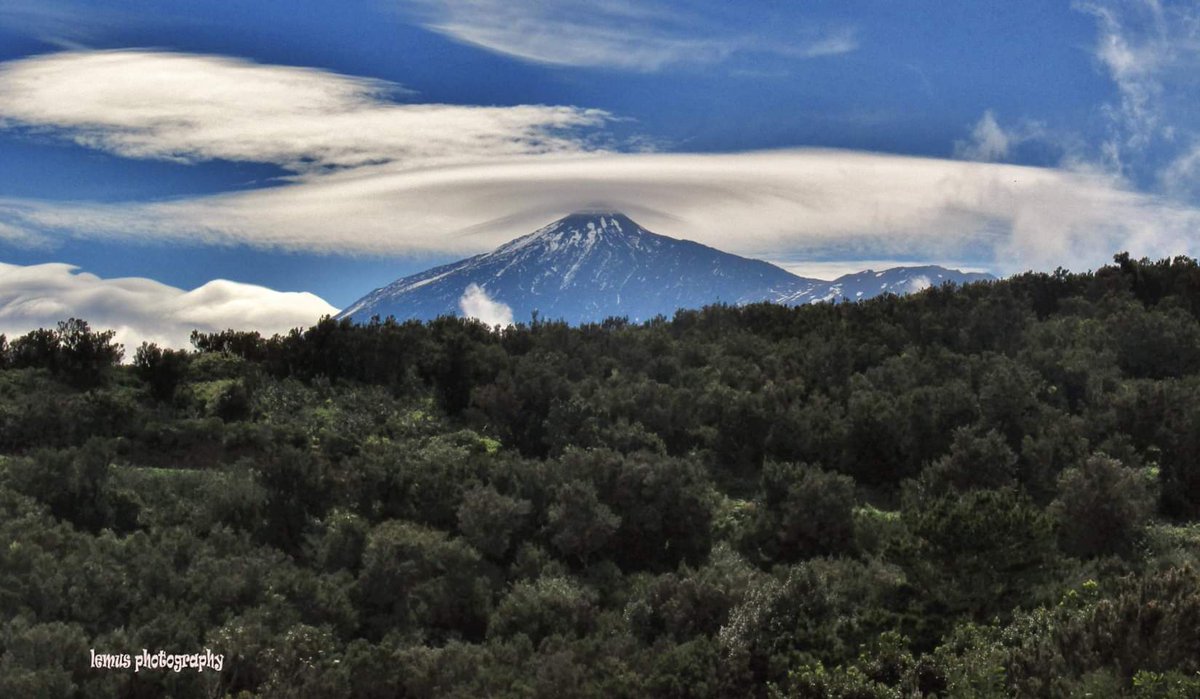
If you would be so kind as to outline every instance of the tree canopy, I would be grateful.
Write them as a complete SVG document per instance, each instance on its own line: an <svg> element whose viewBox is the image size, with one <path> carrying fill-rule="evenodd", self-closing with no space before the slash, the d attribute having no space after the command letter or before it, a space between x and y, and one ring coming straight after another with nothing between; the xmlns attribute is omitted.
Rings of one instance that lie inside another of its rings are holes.
<svg viewBox="0 0 1200 699"><path fill-rule="evenodd" d="M1027 273L1009 279L842 304L715 306L636 324L619 318L577 327L539 319L498 330L457 317L418 322L332 320L271 338L238 331L194 335L190 352L141 345L128 365L112 334L76 319L0 342L0 696L353 697L513 696L820 697L1199 696L1200 681L1200 264L1189 258L1150 261L1121 256L1095 273ZM127 671L89 668L89 653L138 653L141 649L225 654L221 671Z"/></svg>

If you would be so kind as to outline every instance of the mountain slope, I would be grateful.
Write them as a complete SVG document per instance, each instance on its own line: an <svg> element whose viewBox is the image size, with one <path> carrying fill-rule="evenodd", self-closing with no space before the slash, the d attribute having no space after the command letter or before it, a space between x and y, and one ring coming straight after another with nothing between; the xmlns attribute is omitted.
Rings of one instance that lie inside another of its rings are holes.
<svg viewBox="0 0 1200 699"><path fill-rule="evenodd" d="M625 316L636 321L720 302L737 305L765 301L793 304L866 298L888 292L903 293L946 281L964 282L986 277L933 267L898 268L877 273L870 270L829 281L800 277L767 262L735 256L697 243L654 234L620 213L573 214L487 253L402 278L363 297L338 315L362 322L374 316L426 320L443 315L461 315L460 303L471 284L482 288L489 298L511 307L513 320L524 321L536 310L541 317L577 323L598 321L611 316Z"/></svg>
<svg viewBox="0 0 1200 699"><path fill-rule="evenodd" d="M425 319L459 312L459 301L470 284L478 284L491 298L511 306L515 320L526 320L535 309L544 318L583 322L624 315L636 320L718 302L739 304L769 299L777 300L814 290L828 282L799 277L769 263L729 254L694 242L674 239L649 232L622 214L572 214L526 236L514 240L493 251L404 278L375 291L348 307L341 315L364 321L372 316Z"/></svg>

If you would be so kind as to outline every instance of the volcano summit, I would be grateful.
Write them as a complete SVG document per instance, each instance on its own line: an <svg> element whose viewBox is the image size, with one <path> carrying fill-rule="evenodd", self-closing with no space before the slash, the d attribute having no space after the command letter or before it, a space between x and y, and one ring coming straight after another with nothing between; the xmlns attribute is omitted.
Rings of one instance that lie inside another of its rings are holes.
<svg viewBox="0 0 1200 699"><path fill-rule="evenodd" d="M901 293L949 281L960 283L988 279L988 275L965 273L938 267L904 268L848 275L832 282L798 276L767 262L741 257L700 244L652 233L621 213L575 213L489 252L409 276L376 290L347 307L339 316L365 322L374 316L427 320L443 315L462 314L461 301L474 284L493 301L510 307L515 320L527 320L535 310L544 319L562 319L571 323L596 322L612 316L624 316L636 321L715 303L738 305L763 301L796 304L827 300L861 299L887 292Z"/></svg>

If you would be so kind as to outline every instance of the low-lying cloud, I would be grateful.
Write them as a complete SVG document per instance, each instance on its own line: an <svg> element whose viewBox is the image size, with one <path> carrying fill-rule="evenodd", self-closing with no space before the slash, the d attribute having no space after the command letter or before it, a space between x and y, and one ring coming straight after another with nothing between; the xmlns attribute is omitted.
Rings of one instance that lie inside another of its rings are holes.
<svg viewBox="0 0 1200 699"><path fill-rule="evenodd" d="M334 314L338 310L310 292L279 292L268 288L224 280L213 280L189 292L145 278L101 278L68 264L56 263L22 266L0 263L0 332L11 338L40 327L54 327L57 322L73 316L87 320L94 328L116 330L116 340L126 346L128 357L143 340L177 348L188 347L191 330L211 332L232 328L274 334L314 324L321 316Z"/></svg>
<svg viewBox="0 0 1200 699"><path fill-rule="evenodd" d="M491 298L484 289L475 283L470 283L459 300L459 308L464 317L476 319L489 326L508 326L513 324L513 312L510 306Z"/></svg>

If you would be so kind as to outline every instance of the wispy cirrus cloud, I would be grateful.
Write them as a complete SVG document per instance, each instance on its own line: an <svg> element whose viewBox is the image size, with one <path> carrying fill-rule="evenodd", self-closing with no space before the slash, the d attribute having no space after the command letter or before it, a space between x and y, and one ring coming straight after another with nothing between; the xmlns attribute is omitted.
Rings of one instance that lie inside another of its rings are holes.
<svg viewBox="0 0 1200 699"><path fill-rule="evenodd" d="M1180 200L1195 201L1200 201L1200 138L1194 137L1189 144L1163 167L1158 174L1159 184L1163 191Z"/></svg>
<svg viewBox="0 0 1200 699"><path fill-rule="evenodd" d="M336 309L311 293L281 292L258 286L218 280L188 291L143 278L104 279L82 271L74 265L55 263L23 266L0 263L0 332L10 338L40 327L53 327L56 322L73 316L87 319L94 327L116 330L116 340L126 346L128 354L143 341L174 347L187 347L192 329L210 332L233 328L258 331L270 334L312 325L323 315L336 313Z"/></svg>
<svg viewBox="0 0 1200 699"><path fill-rule="evenodd" d="M0 7L0 27L31 37L61 48L78 48L84 43L92 40L97 35L121 26L127 26L134 19L145 20L147 15L129 6L133 3L123 3L121 9L99 7L92 3L79 2L75 0L7 0Z"/></svg>
<svg viewBox="0 0 1200 699"><path fill-rule="evenodd" d="M810 58L852 52L858 47L857 35L850 27L812 28L780 37L772 27L755 25L740 29L753 14L742 12L723 17L702 14L700 5L683 6L654 0L567 0L551 3L528 0L409 0L401 4L428 29L464 43L524 60L555 65L653 71L685 63L715 63L738 53L771 53L796 58Z"/></svg>
<svg viewBox="0 0 1200 699"><path fill-rule="evenodd" d="M413 168L532 154L578 153L589 148L570 131L602 124L608 114L598 110L544 106L489 107L398 103L393 99L406 93L399 85L305 68L262 64L226 57L151 51L124 50L63 52L0 64L0 121L59 134L80 144L128 157L191 161L219 159L277 164L297 173L384 163Z"/></svg>
<svg viewBox="0 0 1200 699"><path fill-rule="evenodd" d="M1179 157L1187 158L1187 151L1200 133L1200 116L1195 107L1200 84L1200 5L1190 0L1179 2L1156 0L1086 0L1076 2L1075 7L1092 15L1097 22L1097 36L1094 53L1097 63L1111 78L1117 90L1117 100L1104 106L1111 132L1102 147L1102 160L1112 170L1136 177L1148 169L1158 168L1162 158L1162 150L1179 152ZM1189 169L1169 164L1159 172L1159 177L1169 177Z"/></svg>

